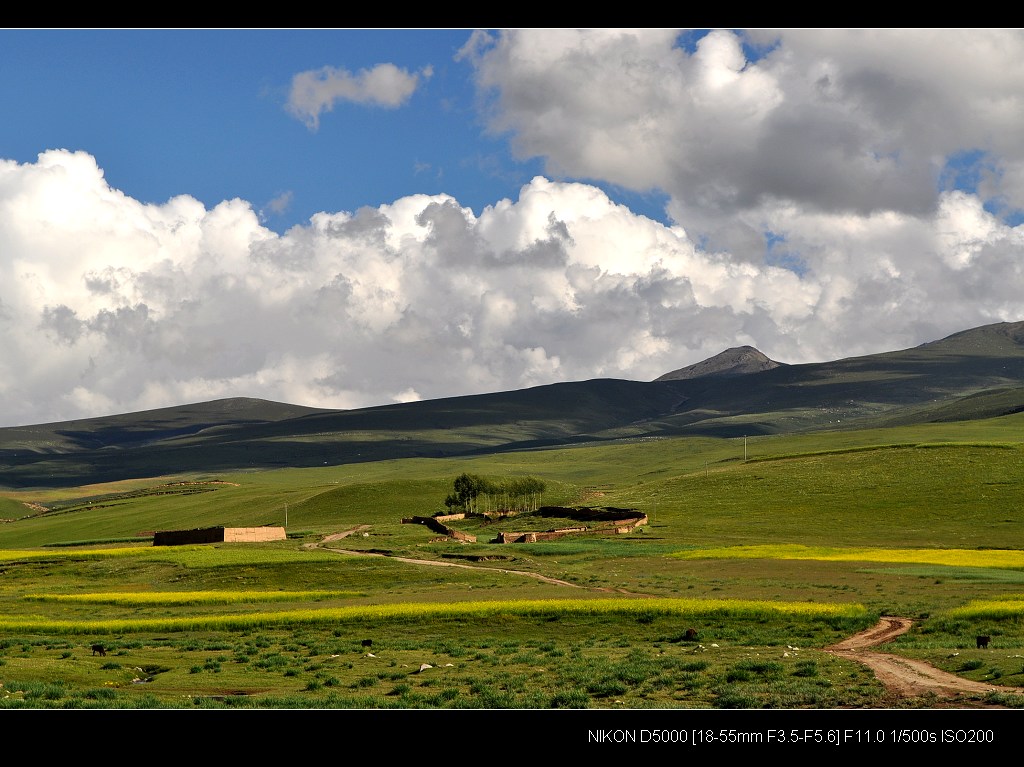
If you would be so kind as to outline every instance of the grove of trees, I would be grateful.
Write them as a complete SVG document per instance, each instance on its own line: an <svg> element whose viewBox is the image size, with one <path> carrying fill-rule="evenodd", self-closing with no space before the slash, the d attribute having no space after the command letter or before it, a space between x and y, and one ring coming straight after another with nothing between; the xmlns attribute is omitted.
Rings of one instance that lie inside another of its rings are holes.
<svg viewBox="0 0 1024 767"><path fill-rule="evenodd" d="M471 513L484 513L492 511L513 511L522 512L535 511L540 507L545 485L544 481L531 476L506 478L496 481L475 475L463 473L454 480L453 490L444 501L445 506L453 511L459 510Z"/></svg>

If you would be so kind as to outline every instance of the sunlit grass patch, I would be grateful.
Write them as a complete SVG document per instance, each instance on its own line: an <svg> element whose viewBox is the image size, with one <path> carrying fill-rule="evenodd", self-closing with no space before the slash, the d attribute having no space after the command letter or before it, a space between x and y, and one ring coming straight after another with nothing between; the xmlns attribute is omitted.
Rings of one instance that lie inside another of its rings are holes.
<svg viewBox="0 0 1024 767"><path fill-rule="evenodd" d="M990 619L999 620L1024 618L1024 595L1008 595L998 600L977 600L961 607L953 608L943 614L953 619Z"/></svg>
<svg viewBox="0 0 1024 767"><path fill-rule="evenodd" d="M276 547L272 544L265 547L242 543L235 544L158 547L143 550L148 552L150 558L161 561L170 561L190 568L247 565L268 565L293 562L307 562L313 560L332 560L337 556L322 549L300 549L284 547Z"/></svg>
<svg viewBox="0 0 1024 767"><path fill-rule="evenodd" d="M764 601L750 600L622 599L580 599L576 600L534 600L446 603L404 603L256 613L241 615L211 615L180 617L119 619L84 621L59 620L31 617L0 617L0 630L65 633L111 633L156 631L243 630L286 625L318 624L348 621L363 622L400 619L445 620L487 618L499 616L520 617L546 615L559 617L613 615L646 619L659 616L710 616L756 620L784 616L814 619L860 618L867 614L866 608L858 604Z"/></svg>
<svg viewBox="0 0 1024 767"><path fill-rule="evenodd" d="M131 606L220 604L283 601L303 601L360 596L357 592L333 591L194 591L190 592L162 592L120 593L116 592L71 594L28 594L22 598L31 601L64 602Z"/></svg>
<svg viewBox="0 0 1024 767"><path fill-rule="evenodd" d="M151 548L125 547L120 548L67 551L61 551L49 550L45 551L23 550L0 550L0 561L15 561L35 559L53 560L62 559L99 559L111 557L134 556L152 552Z"/></svg>
<svg viewBox="0 0 1024 767"><path fill-rule="evenodd" d="M779 544L781 545L757 545L696 549L673 552L670 556L682 559L767 559L790 560L852 561L926 564L965 567L996 568L1012 569L1024 567L1024 551L1010 550L846 548Z"/></svg>
<svg viewBox="0 0 1024 767"><path fill-rule="evenodd" d="M865 608L858 604L791 602L763 600L660 599L580 599L524 600L450 603L411 603L362 607L340 608L355 618L380 618L411 617L440 618L484 617L503 614L529 616L550 614L563 615L655 615L678 616L711 615L739 617L757 617L773 615L789 615L815 617L855 617L865 614Z"/></svg>
<svg viewBox="0 0 1024 767"><path fill-rule="evenodd" d="M911 564L897 567L891 566L864 568L863 572L893 575L905 575L920 578L929 578L937 581L968 581L976 583L993 583L1019 585L1024 584L1024 571L991 567L957 567L929 564Z"/></svg>
<svg viewBox="0 0 1024 767"><path fill-rule="evenodd" d="M106 549L34 551L30 550L0 550L0 561L16 561L32 559L57 560L86 560L119 557L136 557L153 561L169 562L187 567L234 566L244 564L257 565L309 561L313 559L329 559L335 556L329 552L318 549L301 549L245 544L227 544L221 545L195 544L169 547L119 547Z"/></svg>

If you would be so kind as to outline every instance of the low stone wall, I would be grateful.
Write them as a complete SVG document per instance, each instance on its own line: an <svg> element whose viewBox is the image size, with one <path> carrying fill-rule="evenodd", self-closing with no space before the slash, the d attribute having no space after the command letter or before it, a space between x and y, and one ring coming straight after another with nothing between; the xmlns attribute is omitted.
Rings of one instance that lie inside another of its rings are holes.
<svg viewBox="0 0 1024 767"><path fill-rule="evenodd" d="M598 524L592 527L573 527L546 531L514 532L499 533L491 542L500 544L511 543L531 543L559 538L567 535L592 534L606 534L612 530L617 534L628 534L641 526L649 523L646 515L638 512L623 518L623 513L627 514L633 510L619 509L587 510L556 507L543 507L549 512L541 516L599 520ZM597 512L591 514L586 512Z"/></svg>
<svg viewBox="0 0 1024 767"><path fill-rule="evenodd" d="M245 528L224 528L224 542L262 542L280 540L287 540L286 532L284 527L249 527Z"/></svg>
<svg viewBox="0 0 1024 767"><path fill-rule="evenodd" d="M605 522L619 524L631 523L640 518L646 519L644 514L633 509L610 507L571 507L543 506L538 509L536 515L543 517L560 517L584 521Z"/></svg>
<svg viewBox="0 0 1024 767"><path fill-rule="evenodd" d="M280 540L286 540L287 536L284 527L267 527L234 528L216 527L187 530L167 531L158 531L153 534L153 546L159 546L184 545L202 543L237 542L260 542Z"/></svg>
<svg viewBox="0 0 1024 767"><path fill-rule="evenodd" d="M439 515L432 517L438 521L444 523L442 522L461 520L466 517L466 513L455 513L457 514Z"/></svg>
<svg viewBox="0 0 1024 767"><path fill-rule="evenodd" d="M154 533L153 546L162 546L185 545L190 544L224 542L224 527L219 527L187 530L159 531Z"/></svg>
<svg viewBox="0 0 1024 767"><path fill-rule="evenodd" d="M440 533L448 537L467 542L476 542L476 537L472 535L458 531L445 525L436 517L413 516L415 517L401 519L403 524L421 524L436 532Z"/></svg>
<svg viewBox="0 0 1024 767"><path fill-rule="evenodd" d="M566 535L583 533L588 532L588 528L583 527L545 531L517 532L507 532L501 533L491 542L498 543L533 543L548 540L552 540Z"/></svg>
<svg viewBox="0 0 1024 767"><path fill-rule="evenodd" d="M646 515L633 509L609 507L592 507L588 508L545 506L537 510L536 515L543 517L556 517L594 523L590 526L583 526L544 531L509 532L499 533L492 543L529 543L555 539L572 534L626 534L632 532L638 527L649 523ZM403 524L421 524L448 538L468 542L476 542L478 538L448 526L443 522L464 519L466 514L435 516L415 516L401 519ZM482 515L489 518L512 516L512 514L499 512Z"/></svg>

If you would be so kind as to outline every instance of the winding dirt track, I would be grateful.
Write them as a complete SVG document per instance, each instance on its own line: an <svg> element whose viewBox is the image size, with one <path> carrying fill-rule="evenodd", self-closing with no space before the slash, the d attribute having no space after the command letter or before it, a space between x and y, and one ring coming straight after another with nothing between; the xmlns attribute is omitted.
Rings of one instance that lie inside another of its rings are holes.
<svg viewBox="0 0 1024 767"><path fill-rule="evenodd" d="M898 617L884 617L875 626L824 649L832 654L867 665L895 698L933 698L943 701L944 706L977 707L983 705L978 700L991 692L1024 695L1024 688L1003 686L973 681L938 669L926 663L876 651L869 649L890 641L909 630L912 625L911 619Z"/></svg>
<svg viewBox="0 0 1024 767"><path fill-rule="evenodd" d="M823 649L833 655L861 663L869 667L887 690L894 701L906 704L908 700L917 699L936 702L934 707L989 708L1003 708L983 701L989 693L997 692L1024 696L1024 688L1006 686L974 681L943 671L926 663L870 649L884 644L909 631L913 624L912 619L901 617L883 617L877 625ZM486 569L538 579L545 582L575 588L589 588L532 572L457 563L401 557L389 557L397 560L412 564L473 569ZM336 553L355 556L391 556L386 554L355 551L322 546L327 543L367 529L367 524L347 531L327 536L318 543L303 544L306 548L322 547ZM613 591L605 588L596 588L600 591ZM614 590L620 593L629 593L622 590Z"/></svg>
<svg viewBox="0 0 1024 767"><path fill-rule="evenodd" d="M306 548L321 547L336 553L357 556L385 556L391 559L412 564L471 569L479 570L483 569L492 570L506 574L511 574L533 578L545 582L575 588L585 588L576 584L542 575L534 572L514 570L434 560L427 560L395 556L373 552L364 552L326 547L321 544L346 537L369 527L367 524L357 528L323 538L320 543L305 544ZM597 589L604 591L608 589Z"/></svg>

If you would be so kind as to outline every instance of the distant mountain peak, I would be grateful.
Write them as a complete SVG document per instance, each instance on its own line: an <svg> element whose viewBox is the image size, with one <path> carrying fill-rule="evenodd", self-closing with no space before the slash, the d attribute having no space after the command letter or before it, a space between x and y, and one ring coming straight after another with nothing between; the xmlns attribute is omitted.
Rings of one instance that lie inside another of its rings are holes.
<svg viewBox="0 0 1024 767"><path fill-rule="evenodd" d="M752 346L732 347L704 361L661 375L656 381L684 380L708 376L736 376L765 371L778 367L784 364L772 360Z"/></svg>

